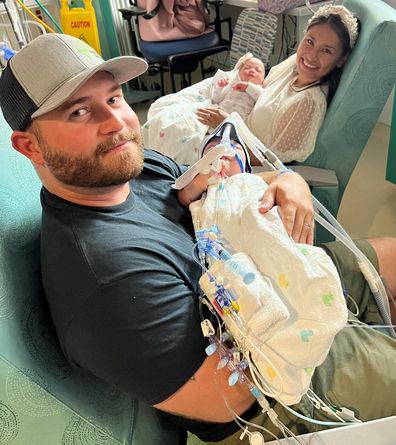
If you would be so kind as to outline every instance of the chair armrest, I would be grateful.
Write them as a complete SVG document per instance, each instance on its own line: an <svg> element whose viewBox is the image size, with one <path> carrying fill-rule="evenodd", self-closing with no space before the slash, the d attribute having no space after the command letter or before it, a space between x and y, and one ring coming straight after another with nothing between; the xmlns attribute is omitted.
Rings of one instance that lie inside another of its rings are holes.
<svg viewBox="0 0 396 445"><path fill-rule="evenodd" d="M122 13L122 18L129 21L133 17L143 16L143 15L147 14L147 10L141 8L136 6L136 7L125 8L121 8L117 10Z"/></svg>
<svg viewBox="0 0 396 445"><path fill-rule="evenodd" d="M297 173L298 173L305 179L310 186L315 187L338 187L338 180L335 171L327 169L313 167L309 166L294 165L288 167ZM263 167L257 166L252 169L253 173L257 172L264 171Z"/></svg>
<svg viewBox="0 0 396 445"><path fill-rule="evenodd" d="M184 72L184 68L183 64L191 57L194 57L195 60L199 60L199 56L202 56L202 60L208 56L221 52L225 51L229 51L229 45L220 45L214 47L180 53L172 55L168 57L168 63L169 67L172 67L172 72L175 74L180 74Z"/></svg>
<svg viewBox="0 0 396 445"><path fill-rule="evenodd" d="M290 166L291 169L302 176L307 182L311 186L326 187L331 186L335 187L339 185L338 180L336 174L334 170L327 169L308 166Z"/></svg>

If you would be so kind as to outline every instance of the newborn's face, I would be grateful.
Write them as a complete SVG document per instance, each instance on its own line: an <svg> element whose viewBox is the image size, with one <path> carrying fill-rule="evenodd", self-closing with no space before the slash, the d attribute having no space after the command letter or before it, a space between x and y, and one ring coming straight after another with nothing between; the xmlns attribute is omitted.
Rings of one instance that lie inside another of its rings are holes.
<svg viewBox="0 0 396 445"><path fill-rule="evenodd" d="M254 58L249 60L243 64L239 71L239 77L241 81L250 82L259 85L263 83L264 79L265 71L264 64L259 60Z"/></svg>
<svg viewBox="0 0 396 445"><path fill-rule="evenodd" d="M241 173L241 168L239 162L235 156L223 156L221 159L225 167L225 172L227 176L232 176L236 174ZM245 153L242 147L238 141L230 140L233 147L238 154L244 165L246 165L246 158ZM206 154L210 149L220 144L222 138L218 137L211 140L205 149L202 155Z"/></svg>

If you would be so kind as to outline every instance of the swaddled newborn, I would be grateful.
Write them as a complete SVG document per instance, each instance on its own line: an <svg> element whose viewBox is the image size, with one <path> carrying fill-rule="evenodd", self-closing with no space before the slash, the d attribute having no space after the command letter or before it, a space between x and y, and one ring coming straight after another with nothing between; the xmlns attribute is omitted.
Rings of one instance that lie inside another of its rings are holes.
<svg viewBox="0 0 396 445"><path fill-rule="evenodd" d="M212 178L205 194L189 205L196 230L209 229L213 226L217 227L229 250L257 275L254 281L247 284L227 267L224 261L217 261L208 268L216 276L231 282L238 299L238 315L243 321L243 331L224 315L227 326L240 345L245 345L267 386L273 389L269 392L287 404L296 404L307 391L315 368L324 361L336 334L347 323L347 310L339 277L333 262L321 248L309 245L296 243L287 235L276 206L264 214L259 213L258 207L267 185L260 177L249 173L249 157L245 146L234 132L233 143L240 159L228 156L224 160L223 177ZM199 282L210 301L215 300L214 287L206 273ZM178 193L188 204L188 190L195 186L191 183ZM210 175L198 175L192 182L201 186L206 176L206 186ZM204 150L219 143L219 137L205 144Z"/></svg>

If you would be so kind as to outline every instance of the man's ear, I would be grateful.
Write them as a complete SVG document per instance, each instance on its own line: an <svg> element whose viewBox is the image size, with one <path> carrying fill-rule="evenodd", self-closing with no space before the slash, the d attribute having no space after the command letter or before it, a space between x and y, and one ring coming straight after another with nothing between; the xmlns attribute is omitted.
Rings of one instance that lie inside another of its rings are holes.
<svg viewBox="0 0 396 445"><path fill-rule="evenodd" d="M21 131L15 130L11 136L11 140L13 148L25 156L33 162L44 166L45 162L42 156L36 136L32 133L25 131Z"/></svg>

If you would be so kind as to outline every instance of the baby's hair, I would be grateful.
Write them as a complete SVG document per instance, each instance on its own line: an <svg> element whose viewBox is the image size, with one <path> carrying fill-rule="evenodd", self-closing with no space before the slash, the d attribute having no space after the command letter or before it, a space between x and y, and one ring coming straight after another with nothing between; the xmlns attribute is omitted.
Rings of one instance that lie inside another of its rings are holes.
<svg viewBox="0 0 396 445"><path fill-rule="evenodd" d="M253 53L248 52L238 60L235 66L235 69L239 71L245 64L247 62L251 60L256 60L263 64L264 67L264 63L257 57L252 54Z"/></svg>

